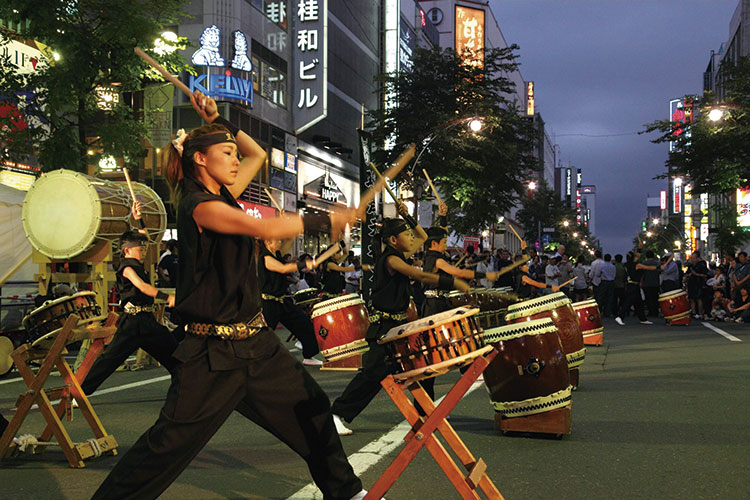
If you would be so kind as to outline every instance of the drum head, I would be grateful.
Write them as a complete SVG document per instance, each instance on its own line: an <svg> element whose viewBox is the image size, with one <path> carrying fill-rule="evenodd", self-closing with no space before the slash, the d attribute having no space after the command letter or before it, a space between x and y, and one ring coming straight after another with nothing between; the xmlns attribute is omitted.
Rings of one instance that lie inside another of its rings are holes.
<svg viewBox="0 0 750 500"><path fill-rule="evenodd" d="M404 337L407 337L415 333L433 328L443 324L452 322L475 315L479 312L479 308L469 306L467 307L460 307L422 318L415 321L400 325L392 328L377 341L381 344L391 342Z"/></svg>
<svg viewBox="0 0 750 500"><path fill-rule="evenodd" d="M98 180L79 173L67 170L59 170L49 173L36 180L29 190L24 200L22 211L22 222L24 230L33 247L43 254L55 259L66 259L83 252L94 242L100 222L101 203L98 195L92 184Z"/></svg>
<svg viewBox="0 0 750 500"><path fill-rule="evenodd" d="M509 305L507 310L506 321L510 321L540 313L540 312L552 310L571 303L570 299L562 292L557 292L534 299Z"/></svg>
<svg viewBox="0 0 750 500"><path fill-rule="evenodd" d="M574 310L577 310L586 308L594 306L598 306L598 304L595 299L589 299L584 301L578 302L572 304Z"/></svg>
<svg viewBox="0 0 750 500"><path fill-rule="evenodd" d="M687 294L684 290L678 289L679 290L675 290L663 293L659 295L659 300L668 300L676 297L680 295L687 295Z"/></svg>
<svg viewBox="0 0 750 500"><path fill-rule="evenodd" d="M344 308L361 304L364 304L364 301L359 294L348 294L319 302L313 306L311 318L315 318L321 315Z"/></svg>
<svg viewBox="0 0 750 500"><path fill-rule="evenodd" d="M14 348L13 344L10 338L4 336L0 336L0 376L4 375L9 372L13 364L11 353L13 352Z"/></svg>

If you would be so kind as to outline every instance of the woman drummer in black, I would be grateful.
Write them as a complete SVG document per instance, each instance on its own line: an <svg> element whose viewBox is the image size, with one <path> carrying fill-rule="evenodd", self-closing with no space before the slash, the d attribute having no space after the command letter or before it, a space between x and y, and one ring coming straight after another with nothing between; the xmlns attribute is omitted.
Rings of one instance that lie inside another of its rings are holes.
<svg viewBox="0 0 750 500"><path fill-rule="evenodd" d="M326 499L348 499L364 495L360 483L348 461L331 420L328 397L297 360L281 344L277 335L266 327L261 312L261 298L257 277L253 236L266 239L283 239L295 236L307 228L328 222L335 237L355 216L352 210L318 218L287 216L261 220L246 216L235 201L265 161L266 153L255 141L218 116L215 102L196 92L192 99L194 107L209 124L192 131L182 143L173 143L167 177L178 190L179 202L177 212L180 261L175 305L187 334L174 353L178 364L158 420L125 454L95 493L94 499L152 499L158 497L192 460L235 409L279 438L306 461L311 474ZM240 163L237 150L245 157Z"/></svg>
<svg viewBox="0 0 750 500"><path fill-rule="evenodd" d="M353 265L347 266L341 266L347 255L347 249L342 241L341 246L339 251L323 263L318 263L320 267L323 297L327 299L336 297L341 295L344 291L346 284L344 273L355 271L361 269L369 270L370 266L357 266Z"/></svg>
<svg viewBox="0 0 750 500"><path fill-rule="evenodd" d="M343 424L342 419L349 423L365 408L381 389L380 382L394 369L386 363L385 348L376 340L393 328L406 322L406 314L409 304L411 287L410 278L427 284L437 285L442 289L457 289L469 292L469 285L452 277L428 273L410 265L406 261L426 238L425 231L410 219L411 224L422 238L416 239L406 222L400 219L384 219L380 235L386 247L376 259L374 274L374 283L370 296L370 326L365 334L370 348L363 356L362 369L350 382L341 396L334 401L331 409L338 434L347 435L353 432ZM427 389L431 388L432 379L426 379ZM400 214L405 211L401 207Z"/></svg>
<svg viewBox="0 0 750 500"><path fill-rule="evenodd" d="M310 366L321 366L322 362L313 358L319 351L319 347L315 338L313 324L308 316L285 295L288 285L285 275L298 271L309 270L313 269L312 260L304 260L297 263L283 263L277 252L281 247L281 240L267 240L260 243L260 256L258 264L258 274L263 302L263 314L270 329L274 331L279 322L284 325L302 344L303 358L303 365Z"/></svg>

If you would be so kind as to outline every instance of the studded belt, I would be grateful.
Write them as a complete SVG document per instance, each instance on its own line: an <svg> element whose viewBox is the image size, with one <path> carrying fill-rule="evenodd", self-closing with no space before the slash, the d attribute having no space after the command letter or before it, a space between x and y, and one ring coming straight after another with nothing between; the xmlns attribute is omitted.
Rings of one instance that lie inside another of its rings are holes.
<svg viewBox="0 0 750 500"><path fill-rule="evenodd" d="M188 323L186 330L188 333L199 336L213 336L218 337L224 340L242 340L250 338L259 332L262 328L267 326L264 317L260 311L252 320L246 323L224 324L202 323Z"/></svg>
<svg viewBox="0 0 750 500"><path fill-rule="evenodd" d="M429 298L436 298L444 296L447 292L439 290L426 290L424 293L425 296Z"/></svg>
<svg viewBox="0 0 750 500"><path fill-rule="evenodd" d="M123 310L125 314L134 315L145 312L154 312L154 305L146 306L136 306L129 302L124 306Z"/></svg>
<svg viewBox="0 0 750 500"><path fill-rule="evenodd" d="M262 293L261 296L263 300L269 300L278 302L283 303L284 301L284 297L279 297L267 294Z"/></svg>
<svg viewBox="0 0 750 500"><path fill-rule="evenodd" d="M382 311L374 310L369 316L369 320L370 324L379 322L383 319L389 319L395 321L405 321L407 318L407 312L391 313Z"/></svg>

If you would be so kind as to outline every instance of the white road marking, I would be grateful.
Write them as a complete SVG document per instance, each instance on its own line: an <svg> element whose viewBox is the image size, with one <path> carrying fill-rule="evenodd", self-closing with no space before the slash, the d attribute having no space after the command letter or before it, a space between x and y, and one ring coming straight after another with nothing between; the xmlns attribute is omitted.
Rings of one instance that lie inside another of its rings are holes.
<svg viewBox="0 0 750 500"><path fill-rule="evenodd" d="M0 381L0 385L16 382L24 380L20 377L18 378L11 379Z"/></svg>
<svg viewBox="0 0 750 500"><path fill-rule="evenodd" d="M710 329L726 338L731 341L736 342L741 342L742 340L706 322L702 322L702 325Z"/></svg>
<svg viewBox="0 0 750 500"><path fill-rule="evenodd" d="M411 427L405 419L378 439L369 443L348 457L349 461L353 468L356 475L360 476L370 468L388 456L392 452L404 444L404 437ZM314 483L310 483L301 489L288 498L288 500L321 500L323 497L321 492ZM472 392L479 387L485 384L482 382L475 382L466 393L464 397ZM436 405L442 401L444 397L436 401Z"/></svg>

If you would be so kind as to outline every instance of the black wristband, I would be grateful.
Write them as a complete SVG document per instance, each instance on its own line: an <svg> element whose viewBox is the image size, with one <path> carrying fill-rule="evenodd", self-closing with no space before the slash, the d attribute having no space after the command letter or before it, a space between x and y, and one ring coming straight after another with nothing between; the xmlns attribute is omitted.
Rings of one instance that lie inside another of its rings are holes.
<svg viewBox="0 0 750 500"><path fill-rule="evenodd" d="M442 227L447 227L448 225L447 215L440 215L439 218L439 226Z"/></svg>
<svg viewBox="0 0 750 500"><path fill-rule="evenodd" d="M440 275L438 281L438 289L443 290L453 290L454 286L454 277L447 275Z"/></svg>
<svg viewBox="0 0 750 500"><path fill-rule="evenodd" d="M168 294L160 290L158 290L156 295L155 298L161 300L165 300L165 302L168 298L169 297Z"/></svg>
<svg viewBox="0 0 750 500"><path fill-rule="evenodd" d="M211 123L219 124L224 126L236 137L241 128L236 126L226 119L220 115Z"/></svg>
<svg viewBox="0 0 750 500"><path fill-rule="evenodd" d="M486 278L486 273L484 272L478 271L474 271L474 278L477 279L482 279Z"/></svg>
<svg viewBox="0 0 750 500"><path fill-rule="evenodd" d="M142 219L138 219L139 224L141 229L146 229L146 225L144 220L141 218Z"/></svg>
<svg viewBox="0 0 750 500"><path fill-rule="evenodd" d="M297 270L301 272L301 271L305 270L307 266L306 264L306 260L301 260L303 261L298 261L297 266Z"/></svg>
<svg viewBox="0 0 750 500"><path fill-rule="evenodd" d="M402 217L411 230L412 229L413 229L418 225L417 222L411 215L407 214L403 214Z"/></svg>
<svg viewBox="0 0 750 500"><path fill-rule="evenodd" d="M308 233L314 230L321 231L319 230L327 231L330 227L330 218L328 214L323 213L319 213L315 214L306 212L302 217L303 221L304 231Z"/></svg>

